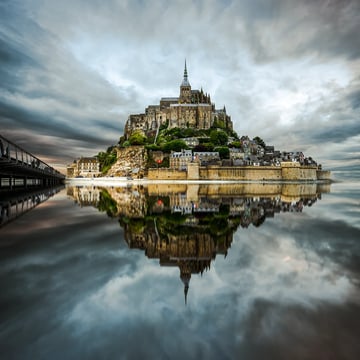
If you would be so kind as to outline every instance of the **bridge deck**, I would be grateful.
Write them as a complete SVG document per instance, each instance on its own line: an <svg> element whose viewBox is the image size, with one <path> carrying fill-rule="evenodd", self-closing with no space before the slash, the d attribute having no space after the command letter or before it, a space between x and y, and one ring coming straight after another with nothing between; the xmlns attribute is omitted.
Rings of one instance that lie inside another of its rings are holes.
<svg viewBox="0 0 360 360"><path fill-rule="evenodd" d="M5 186L11 186L15 183L14 179L23 179L24 185L25 187L27 183L32 183L44 185L53 185L62 182L65 178L65 176L38 158L12 142L0 135L0 188ZM28 182L28 179L32 179L37 180L34 182Z"/></svg>

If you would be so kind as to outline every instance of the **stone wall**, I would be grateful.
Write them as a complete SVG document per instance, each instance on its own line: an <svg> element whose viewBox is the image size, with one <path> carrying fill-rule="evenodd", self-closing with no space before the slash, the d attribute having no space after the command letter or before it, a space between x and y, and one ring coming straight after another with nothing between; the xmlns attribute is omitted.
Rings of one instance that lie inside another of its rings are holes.
<svg viewBox="0 0 360 360"><path fill-rule="evenodd" d="M198 162L194 162L192 163L188 163L187 170L187 179L192 180L197 180L200 178L200 174L199 169L200 167Z"/></svg>
<svg viewBox="0 0 360 360"><path fill-rule="evenodd" d="M147 173L146 165L147 163L147 152L143 146L131 146L124 148L117 148L117 160L115 164L110 168L106 175L108 176L121 177L130 176L133 178L143 178Z"/></svg>
<svg viewBox="0 0 360 360"><path fill-rule="evenodd" d="M150 168L152 169L148 169L148 179L151 180L187 180L187 171L185 170L182 171L180 170L168 168L158 168L160 169Z"/></svg>
<svg viewBox="0 0 360 360"><path fill-rule="evenodd" d="M313 181L317 180L317 168L313 166L302 166L297 162L282 162L281 167L282 179L286 181L296 181L300 180Z"/></svg>
<svg viewBox="0 0 360 360"><path fill-rule="evenodd" d="M200 167L197 163L191 163L188 171L181 171L174 169L149 169L148 176L149 180L161 179L162 180L225 180L260 181L314 181L318 179L317 176L318 171L316 167L308 167L286 164L280 167L274 166L241 166L243 167L231 166L230 167L213 165ZM330 174L326 174L322 177L328 176L327 180L330 179ZM199 175L197 176L197 170Z"/></svg>
<svg viewBox="0 0 360 360"><path fill-rule="evenodd" d="M317 179L320 180L325 180L330 181L331 179L331 173L330 171L322 170L317 170Z"/></svg>
<svg viewBox="0 0 360 360"><path fill-rule="evenodd" d="M215 166L200 167L200 179L223 180L227 180L262 181L266 180L273 181L278 181L282 180L281 167L269 167L261 166L263 167L248 166L244 167L232 166L227 167L223 166L217 166L213 165Z"/></svg>

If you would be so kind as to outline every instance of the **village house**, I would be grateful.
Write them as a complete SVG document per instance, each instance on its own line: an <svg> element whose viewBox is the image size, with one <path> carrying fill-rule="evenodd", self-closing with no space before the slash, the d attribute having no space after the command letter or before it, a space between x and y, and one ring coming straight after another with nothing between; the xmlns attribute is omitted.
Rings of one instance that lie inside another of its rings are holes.
<svg viewBox="0 0 360 360"><path fill-rule="evenodd" d="M170 168L181 170L186 170L187 168L187 164L193 160L192 150L181 150L180 152L176 152L172 151L171 152L169 160Z"/></svg>
<svg viewBox="0 0 360 360"><path fill-rule="evenodd" d="M220 157L219 152L194 152L193 154L195 162L196 161L200 161L200 165L212 165L219 164L220 160Z"/></svg>
<svg viewBox="0 0 360 360"><path fill-rule="evenodd" d="M101 175L100 168L100 164L97 158L95 157L82 157L79 159L75 160L72 164L67 167L67 177L80 177L89 178L97 177Z"/></svg>

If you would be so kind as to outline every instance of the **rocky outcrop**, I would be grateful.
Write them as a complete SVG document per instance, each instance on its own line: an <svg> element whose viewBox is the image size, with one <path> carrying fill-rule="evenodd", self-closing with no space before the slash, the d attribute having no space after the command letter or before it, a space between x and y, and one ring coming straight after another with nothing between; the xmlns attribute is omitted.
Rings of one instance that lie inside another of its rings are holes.
<svg viewBox="0 0 360 360"><path fill-rule="evenodd" d="M147 172L146 168L147 158L147 152L144 146L132 146L124 148L117 148L117 160L115 164L110 168L106 175L107 176L122 177L129 176L133 178L143 178Z"/></svg>

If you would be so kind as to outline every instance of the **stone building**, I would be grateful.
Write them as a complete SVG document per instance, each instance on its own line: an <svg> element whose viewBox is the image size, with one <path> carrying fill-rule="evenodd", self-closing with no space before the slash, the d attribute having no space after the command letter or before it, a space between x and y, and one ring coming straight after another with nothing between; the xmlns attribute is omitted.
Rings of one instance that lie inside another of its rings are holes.
<svg viewBox="0 0 360 360"><path fill-rule="evenodd" d="M177 127L182 128L208 129L216 123L220 123L224 127L233 130L233 125L230 116L226 114L225 106L221 109L215 109L215 104L212 103L209 95L202 90L193 90L189 82L186 64L185 62L184 74L182 82L180 86L180 92L179 97L165 97L160 99L159 105L150 105L145 109L145 113L139 114L134 114L130 115L125 125L124 135L127 140L134 131L142 131L146 136L155 135L161 125L168 124L168 128L173 128Z"/></svg>
<svg viewBox="0 0 360 360"><path fill-rule="evenodd" d="M219 164L220 160L220 157L219 152L194 152L193 154L195 161L199 161L201 165Z"/></svg>
<svg viewBox="0 0 360 360"><path fill-rule="evenodd" d="M67 167L67 177L71 178L72 177L83 177L88 178L97 177L101 175L100 168L100 164L97 158L95 157L82 157L79 159L75 160L72 164Z"/></svg>
<svg viewBox="0 0 360 360"><path fill-rule="evenodd" d="M193 159L192 151L190 150L180 150L182 151L178 152L171 151L170 158L169 157L170 168L181 170L186 170L187 168L188 163L192 161Z"/></svg>

